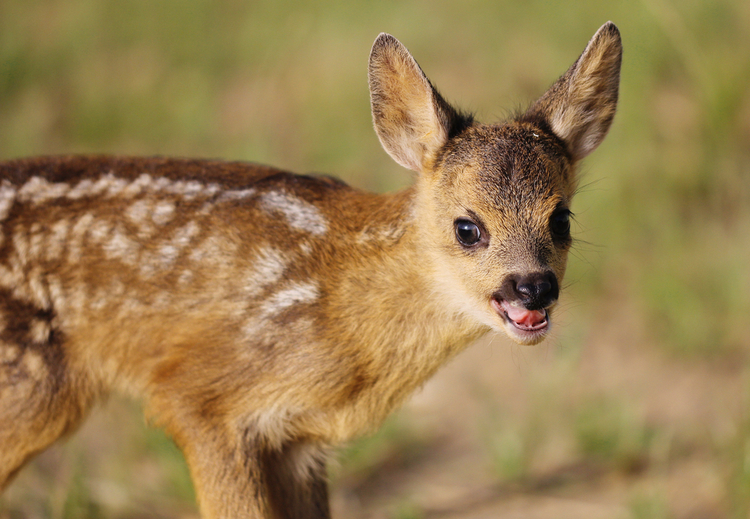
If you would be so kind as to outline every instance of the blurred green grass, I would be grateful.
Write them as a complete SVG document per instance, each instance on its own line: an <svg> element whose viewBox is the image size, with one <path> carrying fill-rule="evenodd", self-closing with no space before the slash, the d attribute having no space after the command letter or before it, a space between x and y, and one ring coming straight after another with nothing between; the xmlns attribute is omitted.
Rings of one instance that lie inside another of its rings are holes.
<svg viewBox="0 0 750 519"><path fill-rule="evenodd" d="M465 1L367 2L148 0L0 1L0 158L63 153L104 153L219 157L268 163L294 171L331 173L367 190L394 190L410 182L410 174L396 166L380 148L371 125L365 68L370 45L380 31L391 32L407 45L446 97L486 122L499 120L530 102L573 62L597 27L612 19L622 31L625 50L619 111L608 139L584 164L581 190L575 203L577 244L570 262L565 299L572 328L560 341L559 355L575 355L605 308L614 308L638 322L651 344L675 363L728 364L747 374L750 345L750 20L750 3L744 0L619 2ZM149 458L171 467L155 478L169 490L164 507L116 505L119 488L136 475L70 463L64 474L56 463L36 465L1 517L121 517L167 511L176 502L190 513L192 496L184 465L170 442L159 433L137 429L121 441L137 445L120 456L141 460L131 467L151 473ZM558 427L578 445L577 456L626 466L629 460L652 456L654 432L629 414L628 406L620 399L578 401L565 419L557 417L549 427ZM524 418L488 417L496 436L487 438L488 451L500 480L517 480L531 475L551 434L542 432L550 404L540 399ZM729 442L707 440L704 446L725 468L727 517L746 517L750 504L747 419L740 417ZM411 451L424 440L387 428L385 433L352 447L343 460L342 477L352 476L379 462L383 452ZM646 492L633 497L632 517L670 517L661 496ZM92 471L103 470L112 489L87 486ZM74 441L62 449L74 461L91 449ZM123 414L139 422L139 411L122 402ZM410 506L398 513L419 517Z"/></svg>

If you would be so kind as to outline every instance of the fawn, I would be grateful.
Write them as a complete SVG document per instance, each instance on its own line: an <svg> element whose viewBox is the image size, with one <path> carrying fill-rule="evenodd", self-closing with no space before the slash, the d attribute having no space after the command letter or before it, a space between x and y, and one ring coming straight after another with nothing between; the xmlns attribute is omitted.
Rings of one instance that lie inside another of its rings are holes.
<svg viewBox="0 0 750 519"><path fill-rule="evenodd" d="M605 138L616 109L622 48L618 29L610 22L601 27L569 70L524 113L503 124L483 125L446 103L409 53L392 35L380 34L368 59L373 121L381 144L397 163L418 173L414 186L393 194L368 194L328 178L302 176L248 163L177 159L93 156L41 157L0 163L0 489L6 487L27 460L81 423L93 405L113 390L142 397L149 415L166 430L186 455L203 518L329 518L325 460L329 447L371 430L446 361L488 330L502 330L522 345L539 343L549 331L570 245L570 203L576 189L576 165Z"/></svg>

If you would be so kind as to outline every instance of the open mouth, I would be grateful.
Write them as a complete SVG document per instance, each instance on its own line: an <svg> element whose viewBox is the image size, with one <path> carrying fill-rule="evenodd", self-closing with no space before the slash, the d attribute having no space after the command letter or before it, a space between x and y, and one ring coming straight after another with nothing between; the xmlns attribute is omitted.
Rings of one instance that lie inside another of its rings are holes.
<svg viewBox="0 0 750 519"><path fill-rule="evenodd" d="M518 330L522 332L534 334L544 333L549 327L549 316L546 309L536 310L530 310L523 307L516 306L502 299L492 298L492 305L496 312L502 316L506 321Z"/></svg>

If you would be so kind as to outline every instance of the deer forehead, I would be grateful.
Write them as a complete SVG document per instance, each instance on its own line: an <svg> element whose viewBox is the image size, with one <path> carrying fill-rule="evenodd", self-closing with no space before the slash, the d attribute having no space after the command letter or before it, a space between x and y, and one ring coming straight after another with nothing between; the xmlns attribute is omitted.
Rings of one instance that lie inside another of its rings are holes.
<svg viewBox="0 0 750 519"><path fill-rule="evenodd" d="M440 184L443 190L459 204L475 211L487 210L494 214L536 214L541 210L554 210L554 206L562 201L567 202L573 192L571 165L561 141L537 128L526 125L513 124L498 126L480 126L471 128L451 141L446 147L438 162Z"/></svg>

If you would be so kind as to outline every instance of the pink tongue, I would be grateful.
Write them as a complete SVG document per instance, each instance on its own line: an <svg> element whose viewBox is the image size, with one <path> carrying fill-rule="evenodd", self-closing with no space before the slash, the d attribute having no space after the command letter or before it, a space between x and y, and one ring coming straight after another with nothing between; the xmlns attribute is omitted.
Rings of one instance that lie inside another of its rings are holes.
<svg viewBox="0 0 750 519"><path fill-rule="evenodd" d="M547 316L545 311L539 311L529 310L511 305L504 301L502 303L503 309L509 318L517 324L525 327L532 328L537 326L545 321Z"/></svg>

